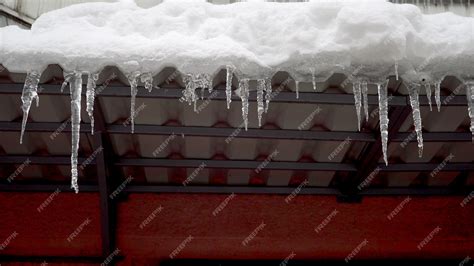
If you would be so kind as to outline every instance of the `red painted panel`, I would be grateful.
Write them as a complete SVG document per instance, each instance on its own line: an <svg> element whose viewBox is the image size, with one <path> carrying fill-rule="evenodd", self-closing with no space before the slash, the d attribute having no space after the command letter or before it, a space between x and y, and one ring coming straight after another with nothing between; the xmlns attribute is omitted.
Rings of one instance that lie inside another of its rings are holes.
<svg viewBox="0 0 474 266"><path fill-rule="evenodd" d="M9 243L4 250L0 250L0 254L17 255L31 255L42 256L46 255L57 256L97 256L101 254L99 198L97 193L86 193L82 192L78 194L62 192L56 193L2 193L0 195L0 245L10 237ZM10 238L15 232L16 236Z"/></svg>
<svg viewBox="0 0 474 266"><path fill-rule="evenodd" d="M119 220L117 243L122 255L126 256L126 264L135 261L153 261L157 258L167 258L176 249L175 258L246 259L282 259L295 252L295 259L345 259L364 239L368 241L354 258L457 258L461 260L467 256L471 256L474 249L474 230L472 223L474 216L474 201L461 208L462 197L427 197L412 198L406 202L405 197L366 197L361 204L341 204L332 196L298 196L286 204L286 196L268 195L251 195L155 194L131 194L126 201L120 203L118 215ZM70 193L60 193L39 213L36 208L52 194L46 193L0 193L0 244L14 232L19 233L0 254L25 255L100 256L99 198L97 193L81 193L77 195ZM90 221L72 242L68 242L67 237L89 216ZM405 199L406 203L390 221L387 217ZM421 250L416 247L431 233L432 237ZM319 233L314 230L319 224L321 229ZM255 237L249 237L254 231ZM183 249L177 248L182 243ZM434 231L438 227L442 229Z"/></svg>
<svg viewBox="0 0 474 266"><path fill-rule="evenodd" d="M126 254L132 254L137 257L156 257L167 258L182 242L185 247L176 254L176 258L253 259L283 259L292 252L296 254L295 259L343 259L366 239L368 244L362 246L355 258L382 258L387 257L410 258L464 258L474 250L474 229L472 222L474 215L474 203L461 207L462 197L432 197L428 198L382 197L363 198L363 204L338 204L334 196L298 196L287 204L284 196L268 195L237 195L229 200L224 208L214 216L213 212L229 195L192 195L164 194L160 195L142 194L129 196L128 201L121 204L119 212L120 222L119 226L118 247ZM417 247L438 225L442 230L437 230L432 234L432 238L420 251ZM386 217L405 200L405 204L397 214L390 220ZM330 221L317 233L314 229L332 213ZM247 245L241 244L253 231L257 231L255 238L249 240ZM153 218L153 212L160 206L164 207L162 211ZM145 227L139 226L149 217ZM193 236L190 241L186 240L189 236Z"/></svg>

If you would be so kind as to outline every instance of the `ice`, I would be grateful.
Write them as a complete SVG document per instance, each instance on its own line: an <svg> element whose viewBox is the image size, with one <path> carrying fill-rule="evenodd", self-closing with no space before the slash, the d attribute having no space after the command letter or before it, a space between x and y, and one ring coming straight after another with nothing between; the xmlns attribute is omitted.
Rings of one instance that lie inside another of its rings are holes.
<svg viewBox="0 0 474 266"><path fill-rule="evenodd" d="M145 73L140 76L140 79L143 84L144 82L145 89L149 90L147 91L150 92L151 92L153 87L153 77L151 73Z"/></svg>
<svg viewBox="0 0 474 266"><path fill-rule="evenodd" d="M438 111L439 112L440 112L441 102L440 95L441 87L440 89L441 85L441 81L437 81L439 82L436 82L435 87L435 99Z"/></svg>
<svg viewBox="0 0 474 266"><path fill-rule="evenodd" d="M470 119L470 130L472 134L472 140L474 143L474 81L469 81L468 83L467 81L465 85L466 89L466 93L468 105L468 111Z"/></svg>
<svg viewBox="0 0 474 266"><path fill-rule="evenodd" d="M135 105L137 92L137 88L138 78L141 74L138 72L134 72L127 75L127 78L130 84L131 91L131 95L130 114L131 132L133 135L134 131L135 109Z"/></svg>
<svg viewBox="0 0 474 266"><path fill-rule="evenodd" d="M68 73L64 73L64 80L61 87L61 92L63 92L65 87L70 83L71 79L72 78L74 73L72 72Z"/></svg>
<svg viewBox="0 0 474 266"><path fill-rule="evenodd" d="M363 80L361 85L361 89L363 97L363 101L365 116L366 121L368 122L369 117L368 112L368 86L367 81Z"/></svg>
<svg viewBox="0 0 474 266"><path fill-rule="evenodd" d="M358 121L358 129L360 132L361 118L361 108L362 104L361 99L362 101L361 90L361 83L359 82L354 82L353 85L353 91L355 103L356 112Z"/></svg>
<svg viewBox="0 0 474 266"><path fill-rule="evenodd" d="M97 73L88 73L87 85L86 98L86 105L87 103L86 110L87 112L91 121L91 133L93 136L94 132L94 117L93 113L94 107L95 93L96 83L98 79L99 74Z"/></svg>
<svg viewBox="0 0 474 266"><path fill-rule="evenodd" d="M388 165L387 155L388 133L388 126L389 122L388 115L388 79L386 82L377 84L378 91L379 109L379 122L382 144L382 148L384 160L386 165Z"/></svg>
<svg viewBox="0 0 474 266"><path fill-rule="evenodd" d="M27 73L25 81L21 98L22 104L23 115L21 131L20 138L20 144L22 144L23 137L25 130L29 112L33 100L37 100L36 101L37 108L39 105L38 86L41 75L41 73L37 71L31 71Z"/></svg>
<svg viewBox="0 0 474 266"><path fill-rule="evenodd" d="M245 129L246 131L248 128L248 122L249 96L249 79L244 78L239 81L239 86L240 96L242 103L242 116L244 121Z"/></svg>
<svg viewBox="0 0 474 266"><path fill-rule="evenodd" d="M409 87L409 92L410 104L412 108L412 112L414 124L415 129L417 137L419 152L419 156L421 159L423 152L423 148L422 127L422 123L420 110L419 103L419 97L418 86L420 85L414 84L410 84Z"/></svg>
<svg viewBox="0 0 474 266"><path fill-rule="evenodd" d="M261 123L262 115L264 111L264 104L263 100L265 88L265 79L258 79L257 82L257 105L258 123L259 127L261 127Z"/></svg>
<svg viewBox="0 0 474 266"><path fill-rule="evenodd" d="M189 74L188 74L184 76L185 88L183 91L183 95L184 99L188 104L189 105L196 102L197 100L197 98L195 90L196 88L194 82L193 75Z"/></svg>
<svg viewBox="0 0 474 266"><path fill-rule="evenodd" d="M296 99L299 99L299 81L295 80L295 87L296 95Z"/></svg>
<svg viewBox="0 0 474 266"><path fill-rule="evenodd" d="M228 65L227 67L226 65L226 93L227 105L227 109L230 109L231 98L232 94L232 85L233 71L233 67Z"/></svg>
<svg viewBox="0 0 474 266"><path fill-rule="evenodd" d="M432 110L432 104L431 97L432 99L431 84L429 83L425 83L424 85L428 101L430 109L431 112Z"/></svg>
<svg viewBox="0 0 474 266"><path fill-rule="evenodd" d="M266 78L265 81L266 86L265 87L265 99L266 103L265 110L265 114L268 110L269 106L269 104L273 96L272 89L272 83L271 78Z"/></svg>
<svg viewBox="0 0 474 266"><path fill-rule="evenodd" d="M395 67L395 73L396 79L398 82L399 78L398 65L398 62L395 62L394 69Z"/></svg>
<svg viewBox="0 0 474 266"><path fill-rule="evenodd" d="M81 109L82 82L82 72L73 72L70 76L69 82L70 86L71 106L71 157L71 186L77 194L79 190L78 185L78 172L77 168L78 158L78 152L80 136Z"/></svg>

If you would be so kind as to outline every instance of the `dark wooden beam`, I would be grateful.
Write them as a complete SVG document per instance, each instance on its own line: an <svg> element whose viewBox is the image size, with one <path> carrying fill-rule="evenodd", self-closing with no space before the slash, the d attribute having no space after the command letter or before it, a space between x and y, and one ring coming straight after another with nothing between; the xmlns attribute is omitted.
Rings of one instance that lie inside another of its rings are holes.
<svg viewBox="0 0 474 266"><path fill-rule="evenodd" d="M404 171L409 171L409 164L403 164L403 166L391 164L387 166L379 164L379 159L383 156L382 147L382 141L379 133L376 141L372 143L368 143L359 156L357 163L357 167L358 171L351 176L345 186L340 187L349 196L357 194L360 194L358 187L360 183L364 181L367 177L379 167L382 170L386 171L395 170L399 167L407 170ZM387 148L391 139L395 136L406 119L410 116L411 110L410 108L402 106L393 106L395 107L390 107L389 114L388 141ZM424 170L430 171L436 168L436 166L430 165Z"/></svg>
<svg viewBox="0 0 474 266"><path fill-rule="evenodd" d="M109 196L112 190L112 186L110 178L110 172L113 167L110 160L107 160L106 155L113 151L113 150L107 139L106 125L101 106L99 101L96 101L94 110L95 124L95 128L93 145L94 151L101 149L101 152L96 152L97 155L95 159L97 168L97 175L99 187L100 201L101 227L102 255L105 258L114 252L116 245L115 241L116 221L116 207L114 201ZM113 265L113 261L109 264Z"/></svg>

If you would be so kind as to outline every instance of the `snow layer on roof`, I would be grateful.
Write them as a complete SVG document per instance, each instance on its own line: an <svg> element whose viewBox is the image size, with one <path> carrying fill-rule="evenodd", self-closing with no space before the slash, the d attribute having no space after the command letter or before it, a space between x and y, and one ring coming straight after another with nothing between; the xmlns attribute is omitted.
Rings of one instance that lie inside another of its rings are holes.
<svg viewBox="0 0 474 266"><path fill-rule="evenodd" d="M1 51L0 62L11 71L20 72L35 70L40 71L49 64L59 64L67 71L77 70L95 72L107 65L116 65L125 72L139 71L156 73L168 66L176 67L186 73L203 73L212 74L228 65L233 65L245 76L252 78L264 77L279 70L288 71L297 78L308 79L311 68L317 75L362 65L367 76L384 76L394 73L394 63L398 62L400 70L408 73L412 70L446 74L471 75L474 71L474 18L445 13L424 16L415 5L398 4L382 1L321 1L301 3L274 3L257 1L220 5L216 5L202 1L168 1L148 9L141 8L132 1L121 1L114 3L89 3L74 5L44 14L35 22L30 30L24 30L14 26L0 28Z"/></svg>

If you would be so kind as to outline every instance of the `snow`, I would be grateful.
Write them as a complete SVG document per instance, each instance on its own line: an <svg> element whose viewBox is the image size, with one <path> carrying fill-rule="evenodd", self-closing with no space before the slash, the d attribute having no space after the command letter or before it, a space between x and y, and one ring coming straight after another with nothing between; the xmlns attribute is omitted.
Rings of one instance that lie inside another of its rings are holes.
<svg viewBox="0 0 474 266"><path fill-rule="evenodd" d="M302 76L306 81L311 79L311 68L315 74L334 70L335 66L347 71L354 65L376 65L384 75L393 73L396 61L400 72L426 65L424 70L432 69L441 72L472 74L474 49L473 40L473 18L463 17L448 13L425 15L414 5L394 4L383 1L331 1L296 3L244 2L225 5L216 5L200 1L168 1L147 9L139 7L132 0L113 3L86 3L71 6L44 14L33 25L30 31L11 26L0 29L3 39L0 62L11 71L41 70L49 64L59 64L67 71L97 72L107 65L116 65L125 73L139 72L156 74L167 66L175 67L184 73L204 73L212 75L227 65L235 65L241 75L250 78L262 78L274 70L288 70ZM436 64L448 59L450 64Z"/></svg>
<svg viewBox="0 0 474 266"><path fill-rule="evenodd" d="M309 82L317 92L317 83L325 82L335 72L350 76L362 69L353 79L354 101L360 130L362 104L368 122L368 85L376 85L378 91L380 128L384 160L387 165L388 121L387 83L382 82L390 75L401 78L408 87L420 157L423 151L422 126L419 103L419 89L424 85L431 111L431 86L434 86L437 109L440 110L440 82L447 74L472 81L474 70L474 18L458 16L448 12L424 16L416 6L405 4L393 4L382 0L362 1L313 1L301 3L280 3L257 1L242 2L225 5L216 5L202 1L168 1L147 9L137 6L133 0L123 0L113 3L86 3L71 6L43 14L28 31L11 25L0 29L0 63L12 72L27 72L22 98L23 120L20 141L21 143L32 100L39 101L37 89L41 72L50 64L58 64L63 68L65 80L61 89L70 84L72 121L72 148L71 161L72 187L77 191L77 152L79 140L82 76L87 75L86 109L94 131L93 112L97 74L106 66L116 65L127 76L131 92L130 116L131 132L134 133L135 101L139 81L150 93L153 88L153 77L167 66L180 70L184 81L183 99L196 110L197 89L201 88L201 99L206 88L211 93L213 76L222 69L226 69L226 88L227 108L230 108L234 75L238 82L236 93L241 99L243 124L248 128L249 100L250 90L257 90L257 114L259 127L271 100L280 90L272 91L272 73L285 70L295 82L297 99L299 96L299 82ZM474 137L474 84L470 81L466 85L471 128ZM256 88L250 88L251 80L257 80Z"/></svg>

